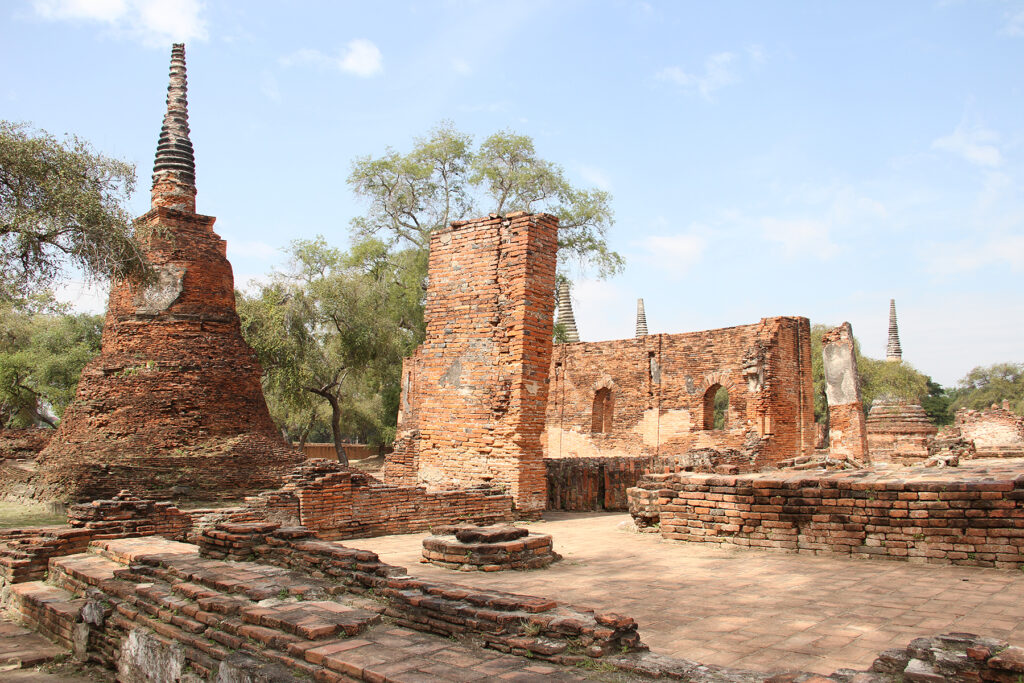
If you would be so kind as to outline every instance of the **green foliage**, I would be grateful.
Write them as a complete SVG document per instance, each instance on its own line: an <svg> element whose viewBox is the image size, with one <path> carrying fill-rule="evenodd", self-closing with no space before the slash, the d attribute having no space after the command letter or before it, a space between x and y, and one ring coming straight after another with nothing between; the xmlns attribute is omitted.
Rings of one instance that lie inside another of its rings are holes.
<svg viewBox="0 0 1024 683"><path fill-rule="evenodd" d="M729 401L729 397L728 390L721 386L717 391L714 398L714 424L713 428L716 430L721 430L726 428L726 420Z"/></svg>
<svg viewBox="0 0 1024 683"><path fill-rule="evenodd" d="M129 197L135 185L135 172L131 164L98 154L84 141L71 136L62 142L42 131L31 131L26 125L0 121L0 286L9 298L44 289L57 278L61 268L67 264L77 267L88 277L99 280L149 275L149 267L133 234L130 216L120 204Z"/></svg>
<svg viewBox="0 0 1024 683"><path fill-rule="evenodd" d="M103 319L96 315L66 315L45 292L30 299L0 300L0 338L3 342L0 352L0 417L7 428L46 424L53 427L74 397L82 368L99 352Z"/></svg>
<svg viewBox="0 0 1024 683"><path fill-rule="evenodd" d="M356 194L369 201L368 213L352 221L353 232L361 238L385 235L391 244L410 245L425 251L431 234L452 222L488 213L506 213L520 210L549 212L560 218L559 245L562 260L571 255L581 263L594 266L602 277L621 272L624 259L607 247L606 234L614 219L607 191L578 189L569 184L561 167L538 157L531 138L506 130L490 136L474 151L471 136L457 131L450 122L443 122L423 138L417 139L411 152L403 155L389 148L381 158L365 157L355 159L348 182Z"/></svg>
<svg viewBox="0 0 1024 683"><path fill-rule="evenodd" d="M1010 409L1020 415L1024 415L1024 363L1005 362L985 367L975 367L959 381L957 386L952 392L952 401L949 409L953 412L961 408L983 409L995 404L1000 404L1005 400L1009 402Z"/></svg>
<svg viewBox="0 0 1024 683"><path fill-rule="evenodd" d="M882 398L902 399L921 403L929 417L938 424L948 424L952 419L948 409L948 399L943 388L905 361L891 361L875 359L862 355L859 342L855 341L855 350L862 401L865 412L869 411L873 401ZM815 420L820 423L827 423L828 413L824 367L822 355L822 337L832 326L816 323L811 329L812 372L815 404Z"/></svg>
<svg viewBox="0 0 1024 683"><path fill-rule="evenodd" d="M389 253L385 245L377 240L363 240L346 253L329 246L321 236L314 240L297 240L291 244L289 272L277 273L253 296L237 294L243 334L256 351L264 368L264 389L273 418L291 435L305 435L327 423L340 460L345 461L340 445L346 437L379 444L393 439L400 390L399 381L402 355L409 353L422 338L422 314L416 282L424 265L415 251Z"/></svg>

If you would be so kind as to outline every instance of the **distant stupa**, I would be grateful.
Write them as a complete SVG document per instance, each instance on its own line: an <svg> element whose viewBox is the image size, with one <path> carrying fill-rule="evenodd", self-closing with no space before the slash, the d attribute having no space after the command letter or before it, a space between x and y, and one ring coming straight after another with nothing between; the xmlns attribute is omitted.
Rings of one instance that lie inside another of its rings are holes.
<svg viewBox="0 0 1024 683"><path fill-rule="evenodd" d="M568 281L561 281L558 287L557 307L558 311L557 323L564 330L565 336L566 343L575 343L580 341L572 308L569 285Z"/></svg>
<svg viewBox="0 0 1024 683"><path fill-rule="evenodd" d="M901 361L902 357L902 352L900 343L895 304L895 300L891 298L890 303L889 317L888 340L886 354L886 360L891 361Z"/></svg>
<svg viewBox="0 0 1024 683"><path fill-rule="evenodd" d="M635 336L638 338L648 335L648 330L645 312L644 302L643 298L638 298L637 303L636 325Z"/></svg>
<svg viewBox="0 0 1024 683"><path fill-rule="evenodd" d="M125 488L138 495L185 500L235 499L281 485L283 475L305 458L284 441L271 419L261 388L261 369L254 351L243 339L236 310L232 269L226 257L226 243L213 231L214 217L196 214L195 162L189 134L184 44L173 45L166 108L155 159L150 211L135 220L136 233L155 274L153 282L116 281L111 284L100 354L83 369L75 397L50 444L39 456L35 496L44 500L80 501L112 496Z"/></svg>

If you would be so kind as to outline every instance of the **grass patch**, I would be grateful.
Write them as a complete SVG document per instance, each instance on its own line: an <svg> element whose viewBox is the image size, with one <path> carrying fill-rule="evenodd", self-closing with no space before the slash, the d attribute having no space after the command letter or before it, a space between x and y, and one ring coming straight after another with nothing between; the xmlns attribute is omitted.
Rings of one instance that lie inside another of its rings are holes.
<svg viewBox="0 0 1024 683"><path fill-rule="evenodd" d="M31 504L7 502L0 502L0 528L9 528L53 525L66 524L66 515L52 513L46 504Z"/></svg>

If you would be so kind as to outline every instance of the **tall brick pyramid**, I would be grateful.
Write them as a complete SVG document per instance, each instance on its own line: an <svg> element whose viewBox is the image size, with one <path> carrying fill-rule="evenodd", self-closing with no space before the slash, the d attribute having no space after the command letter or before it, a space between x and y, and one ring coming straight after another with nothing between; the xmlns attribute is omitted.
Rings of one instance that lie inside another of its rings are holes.
<svg viewBox="0 0 1024 683"><path fill-rule="evenodd" d="M216 218L195 213L195 165L189 133L184 45L173 45L166 111L154 164L151 210L136 220L136 229L157 275L152 283L115 282L110 292L100 355L84 368L75 398L49 446L41 454L35 483L37 498L72 502L110 496L125 488L140 494L184 500L234 499L279 485L284 474L304 457L285 443L270 418L261 387L261 368L253 351L243 339L235 306L232 268L226 258L226 244L212 229Z"/></svg>

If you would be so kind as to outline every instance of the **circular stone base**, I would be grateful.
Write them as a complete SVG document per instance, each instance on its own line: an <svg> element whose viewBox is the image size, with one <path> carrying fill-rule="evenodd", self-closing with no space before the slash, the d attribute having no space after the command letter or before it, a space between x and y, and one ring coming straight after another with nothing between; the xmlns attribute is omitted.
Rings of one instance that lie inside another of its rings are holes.
<svg viewBox="0 0 1024 683"><path fill-rule="evenodd" d="M423 561L449 569L464 571L495 571L537 569L561 559L560 555L553 551L552 537L546 534L532 533L525 529L508 525L497 525L489 527L475 527L463 526L438 529L435 534L423 539Z"/></svg>

